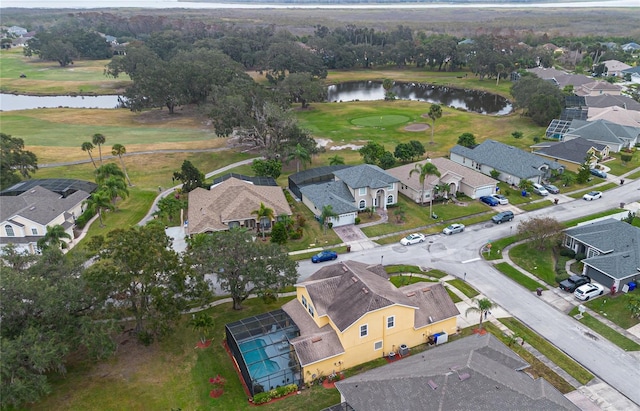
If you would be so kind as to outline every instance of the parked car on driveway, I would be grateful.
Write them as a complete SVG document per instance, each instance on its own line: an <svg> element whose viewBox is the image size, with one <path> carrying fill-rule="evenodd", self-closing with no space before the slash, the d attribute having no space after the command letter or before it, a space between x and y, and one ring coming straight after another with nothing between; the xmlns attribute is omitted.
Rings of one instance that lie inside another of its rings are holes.
<svg viewBox="0 0 640 411"><path fill-rule="evenodd" d="M481 198L480 196L480 201L491 206L495 206L499 204L499 201L495 198L492 196L482 196Z"/></svg>
<svg viewBox="0 0 640 411"><path fill-rule="evenodd" d="M590 171L591 174L598 177L603 178L607 178L607 173L599 169L593 168L591 168Z"/></svg>
<svg viewBox="0 0 640 411"><path fill-rule="evenodd" d="M575 297L580 300L587 301L591 298L600 295L602 295L604 291L604 287L599 284L594 283L590 283L581 286L577 288L574 292Z"/></svg>
<svg viewBox="0 0 640 411"><path fill-rule="evenodd" d="M589 201L590 201L601 198L602 196L602 192L598 191L592 191L588 193L584 195L583 194L583 199Z"/></svg>
<svg viewBox="0 0 640 411"><path fill-rule="evenodd" d="M583 285L591 282L590 277L582 275L573 275L568 278L560 282L559 287L563 290L569 292L573 292L579 287Z"/></svg>
<svg viewBox="0 0 640 411"><path fill-rule="evenodd" d="M405 246L413 244L420 243L424 242L426 237L422 234L418 233L414 233L405 237L400 240L400 244L404 245Z"/></svg>
<svg viewBox="0 0 640 411"><path fill-rule="evenodd" d="M503 222L507 222L513 220L515 214L511 211L504 211L492 217L492 221L497 224L501 224Z"/></svg>
<svg viewBox="0 0 640 411"><path fill-rule="evenodd" d="M554 194L559 194L560 190L554 185L550 184L544 184L543 186L549 193Z"/></svg>
<svg viewBox="0 0 640 411"><path fill-rule="evenodd" d="M504 195L498 194L493 194L492 197L498 200L498 201L500 205L504 205L509 204L509 200Z"/></svg>
<svg viewBox="0 0 640 411"><path fill-rule="evenodd" d="M317 254L312 256L311 261L314 263L323 262L331 260L336 260L338 256L336 252L331 250L324 250Z"/></svg>
<svg viewBox="0 0 640 411"><path fill-rule="evenodd" d="M549 193L541 184L535 183L533 185L533 189L532 191L537 194L542 196L546 196L550 194Z"/></svg>
<svg viewBox="0 0 640 411"><path fill-rule="evenodd" d="M445 235L449 235L461 232L463 232L465 228L465 225L463 224L458 223L454 223L443 229L443 232Z"/></svg>

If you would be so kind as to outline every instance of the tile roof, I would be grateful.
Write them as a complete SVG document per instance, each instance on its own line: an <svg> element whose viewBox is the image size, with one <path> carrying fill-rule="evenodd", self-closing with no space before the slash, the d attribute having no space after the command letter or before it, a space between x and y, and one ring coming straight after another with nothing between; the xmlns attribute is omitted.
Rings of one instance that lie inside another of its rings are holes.
<svg viewBox="0 0 640 411"><path fill-rule="evenodd" d="M630 141L634 141L638 138L639 128L621 125L616 124L606 120L585 121L579 120L572 120L569 131L565 133L565 136L582 137L588 140L600 142L607 144L624 144Z"/></svg>
<svg viewBox="0 0 640 411"><path fill-rule="evenodd" d="M594 107L589 107L588 114L588 121L602 120L606 120L616 124L640 128L640 111L627 110L617 106L613 106L611 107L602 108Z"/></svg>
<svg viewBox="0 0 640 411"><path fill-rule="evenodd" d="M436 167L441 174L440 178L436 176L428 176L425 180L425 188L438 184L438 180L445 179L449 175L458 177L464 184L475 188L497 184L497 180L448 159L442 158L434 158L430 160ZM422 186L419 180L419 173L414 173L410 175L411 170L414 170L416 164L424 164L424 161L402 165L385 171L399 179L401 183L416 190L421 190Z"/></svg>
<svg viewBox="0 0 640 411"><path fill-rule="evenodd" d="M582 260L583 262L614 278L621 279L638 274L638 267L640 267L640 229L627 223L610 218L565 230L565 234L576 239L576 240L600 251L602 254Z"/></svg>
<svg viewBox="0 0 640 411"><path fill-rule="evenodd" d="M504 173L523 179L527 179L545 174L538 169L546 164L551 169L561 169L564 167L559 163L505 144L490 139L484 141L473 149L457 145L452 148L450 152L472 160L480 164L489 166Z"/></svg>
<svg viewBox="0 0 640 411"><path fill-rule="evenodd" d="M354 189L366 187L377 188L382 188L387 187L392 183L398 182L398 179L392 176L379 167L374 165L366 164L355 166L335 171L334 174L336 178L345 182L350 188Z"/></svg>
<svg viewBox="0 0 640 411"><path fill-rule="evenodd" d="M583 164L589 150L593 148L598 151L602 151L607 145L592 142L583 138L579 137L560 142L552 143L546 147L542 147L534 152L541 153L553 158L567 161L578 164Z"/></svg>
<svg viewBox="0 0 640 411"><path fill-rule="evenodd" d="M405 294L414 305L419 308L415 311L415 319L414 328L419 328L459 315L460 313L443 285L439 283L434 283L418 282L398 289Z"/></svg>
<svg viewBox="0 0 640 411"><path fill-rule="evenodd" d="M324 267L304 281L296 285L305 287L318 313L322 312L326 314L340 331L344 331L368 312L392 305L401 305L418 308L416 304L390 282L386 275L382 276L380 270L370 271L372 267L366 264L353 261L346 261Z"/></svg>
<svg viewBox="0 0 640 411"><path fill-rule="evenodd" d="M594 92L606 93L607 92L619 92L623 89L620 86L603 81L592 81L592 82L580 85L580 86L575 88L574 91L575 94L581 96L585 96L589 95Z"/></svg>
<svg viewBox="0 0 640 411"><path fill-rule="evenodd" d="M359 211L355 204L355 200L349 189L343 181L330 181L325 183L313 184L300 187L301 194L309 199L317 208L320 213L324 206L331 205L333 212L339 215Z"/></svg>
<svg viewBox="0 0 640 411"><path fill-rule="evenodd" d="M604 64L608 71L620 71L631 68L631 66L627 64L617 60L607 60L603 62L600 64Z"/></svg>
<svg viewBox="0 0 640 411"><path fill-rule="evenodd" d="M284 214L290 216L292 213L281 187L255 185L249 182L232 177L214 186L209 190L198 188L189 193L189 207L188 218L189 222L187 230L189 235L202 232L227 230L229 221L242 221L256 218L252 211L259 209L261 202L267 207L273 209L275 216Z"/></svg>
<svg viewBox="0 0 640 411"><path fill-rule="evenodd" d="M474 335L451 342L387 365L338 381L336 386L347 404L356 410L380 411L437 410L576 410L579 409L543 378L534 379L521 370L529 365L489 333L483 336Z"/></svg>
<svg viewBox="0 0 640 411"><path fill-rule="evenodd" d="M60 195L41 186L37 186L17 196L0 196L0 221L4 221L17 215L40 224L45 225L49 223L54 219L80 204L89 197L89 193L79 190L66 197Z"/></svg>

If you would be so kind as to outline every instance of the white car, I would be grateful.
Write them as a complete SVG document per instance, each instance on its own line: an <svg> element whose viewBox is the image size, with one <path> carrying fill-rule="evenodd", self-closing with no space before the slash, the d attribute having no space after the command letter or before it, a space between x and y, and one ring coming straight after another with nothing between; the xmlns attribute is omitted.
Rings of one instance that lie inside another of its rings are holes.
<svg viewBox="0 0 640 411"><path fill-rule="evenodd" d="M423 234L417 233L413 233L400 240L400 244L404 245L405 246L418 243L421 243L425 241L425 237Z"/></svg>
<svg viewBox="0 0 640 411"><path fill-rule="evenodd" d="M549 195L549 192L540 184L534 183L533 186L533 192L541 196L545 196Z"/></svg>
<svg viewBox="0 0 640 411"><path fill-rule="evenodd" d="M574 292L574 296L579 300L588 301L592 297L602 295L604 291L604 287L599 284L595 283L589 283L581 286L577 288Z"/></svg>
<svg viewBox="0 0 640 411"><path fill-rule="evenodd" d="M591 191L583 196L583 199L589 201L590 201L601 198L602 196L602 192L598 191Z"/></svg>
<svg viewBox="0 0 640 411"><path fill-rule="evenodd" d="M461 232L463 232L465 228L465 225L463 224L458 223L454 223L443 229L443 232L445 235L449 235Z"/></svg>
<svg viewBox="0 0 640 411"><path fill-rule="evenodd" d="M491 196L498 200L498 201L500 205L504 205L509 204L509 200L504 195L498 194L494 194Z"/></svg>

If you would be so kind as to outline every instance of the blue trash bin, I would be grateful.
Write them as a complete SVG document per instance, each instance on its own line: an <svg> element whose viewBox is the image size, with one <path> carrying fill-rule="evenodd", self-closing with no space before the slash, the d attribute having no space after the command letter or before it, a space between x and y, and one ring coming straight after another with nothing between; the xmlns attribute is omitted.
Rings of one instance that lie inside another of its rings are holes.
<svg viewBox="0 0 640 411"><path fill-rule="evenodd" d="M637 286L636 282L629 282L628 285L628 291L633 291Z"/></svg>

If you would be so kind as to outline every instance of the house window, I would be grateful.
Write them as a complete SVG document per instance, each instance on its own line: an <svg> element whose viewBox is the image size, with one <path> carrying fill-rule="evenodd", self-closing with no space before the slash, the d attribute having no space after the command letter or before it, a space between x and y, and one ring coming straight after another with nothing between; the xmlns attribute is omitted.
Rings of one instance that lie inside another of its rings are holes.
<svg viewBox="0 0 640 411"><path fill-rule="evenodd" d="M270 219L266 217L262 217L260 221L261 226L263 230L265 229L269 229L271 225Z"/></svg>
<svg viewBox="0 0 640 411"><path fill-rule="evenodd" d="M393 204L394 202L394 197L393 195L389 195L387 198L387 204Z"/></svg>
<svg viewBox="0 0 640 411"><path fill-rule="evenodd" d="M310 304L308 307L308 311L311 316L314 317L314 310L312 306Z"/></svg>
<svg viewBox="0 0 640 411"><path fill-rule="evenodd" d="M236 221L232 221L230 222L229 223L229 227L232 228L240 227L240 222Z"/></svg>
<svg viewBox="0 0 640 411"><path fill-rule="evenodd" d="M367 188L365 187L361 188L359 188L359 195L362 196L367 194Z"/></svg>
<svg viewBox="0 0 640 411"><path fill-rule="evenodd" d="M359 204L359 208L360 210L364 210L366 207L366 201L364 200L360 200Z"/></svg>
<svg viewBox="0 0 640 411"><path fill-rule="evenodd" d="M302 302L302 304L306 309L308 305L307 306L307 301L305 297L306 296L302 296L301 300Z"/></svg>
<svg viewBox="0 0 640 411"><path fill-rule="evenodd" d="M387 327L388 329L396 327L395 326L395 316L390 316L388 317L387 318Z"/></svg>
<svg viewBox="0 0 640 411"><path fill-rule="evenodd" d="M360 337L366 337L368 334L368 325L366 324L360 326Z"/></svg>
<svg viewBox="0 0 640 411"><path fill-rule="evenodd" d="M383 346L383 341L376 341L374 344L374 350L381 350Z"/></svg>
<svg viewBox="0 0 640 411"><path fill-rule="evenodd" d="M36 227L32 227L31 230L32 234L34 235L38 235L38 231Z"/></svg>
<svg viewBox="0 0 640 411"><path fill-rule="evenodd" d="M15 234L12 226L11 225L7 225L6 224L5 229L7 236L11 237L15 236Z"/></svg>

